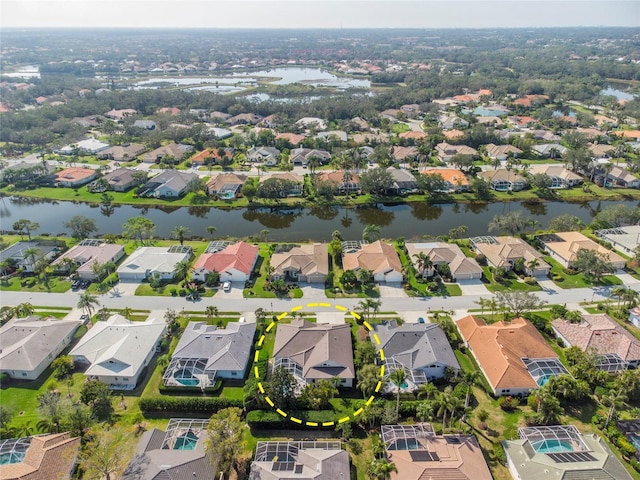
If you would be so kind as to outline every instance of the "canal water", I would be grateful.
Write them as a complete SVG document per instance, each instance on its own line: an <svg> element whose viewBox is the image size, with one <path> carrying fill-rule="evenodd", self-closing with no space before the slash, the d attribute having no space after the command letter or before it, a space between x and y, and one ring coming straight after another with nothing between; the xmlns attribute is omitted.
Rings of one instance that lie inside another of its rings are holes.
<svg viewBox="0 0 640 480"><path fill-rule="evenodd" d="M408 239L425 235L441 235L458 226L466 225L470 236L487 234L489 223L495 215L521 210L524 214L538 221L545 229L551 219L562 214L575 215L587 224L600 211L610 205L625 204L629 206L640 206L640 201L595 201L578 203L556 202L545 202L537 204L514 202L483 204L454 204L432 205L418 202L400 205L382 205L352 208L323 206L312 208L266 208L224 209L198 206L190 207L148 208L126 205L107 207L79 203L36 200L13 197L0 198L0 222L2 231L10 230L15 221L24 218L39 224L38 234L47 233L53 235L68 233L63 224L76 214L95 219L100 234L110 233L121 234L123 223L130 217L144 215L156 224L156 236L167 237L176 225L188 226L192 236L207 237L207 226L216 226L216 237L243 237L260 234L262 230L269 230L268 239L275 241L330 240L333 230L340 230L346 240L360 239L365 225L372 224L380 226L383 238L404 237Z"/></svg>

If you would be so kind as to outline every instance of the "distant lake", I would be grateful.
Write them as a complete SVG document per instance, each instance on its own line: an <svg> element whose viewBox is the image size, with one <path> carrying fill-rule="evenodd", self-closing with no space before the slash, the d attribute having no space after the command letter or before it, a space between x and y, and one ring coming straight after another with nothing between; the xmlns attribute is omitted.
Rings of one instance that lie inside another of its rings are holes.
<svg viewBox="0 0 640 480"><path fill-rule="evenodd" d="M188 227L193 236L207 238L206 226L216 226L216 236L245 237L258 234L265 229L269 230L269 239L275 241L298 241L302 240L329 241L334 230L340 230L346 240L360 239L365 226L371 224L380 226L383 237L390 238L445 234L454 227L466 225L470 236L487 235L487 226L495 215L520 210L546 228L552 218L562 214L575 215L588 224L600 210L612 205L640 206L639 201L595 201L578 203L546 202L535 204L516 202L481 204L472 203L433 205L419 202L397 205L375 205L350 208L333 206L319 206L312 208L299 208L267 207L234 209L230 210L203 206L146 208L138 206L125 205L109 208L81 203L44 201L35 199L0 198L0 222L7 231L15 221L24 218L40 224L39 233L59 234L67 232L63 224L76 214L95 219L101 234L110 233L121 234L123 223L130 217L144 215L157 225L157 236L167 238L174 227L180 225Z"/></svg>
<svg viewBox="0 0 640 480"><path fill-rule="evenodd" d="M350 78L352 77L339 77L330 72L316 68L288 67L286 68L277 68L268 70L254 71L234 74L234 77L250 76L269 77L280 77L280 80L271 83L277 85L286 85L296 83L306 84L307 85L332 87L340 89L353 88L370 88L371 84L369 80Z"/></svg>
<svg viewBox="0 0 640 480"><path fill-rule="evenodd" d="M607 88L600 91L600 95L607 96L615 96L619 100L632 100L635 96L634 94L613 87L618 87L618 86L622 87L628 84L622 84L618 85L615 85L609 85Z"/></svg>
<svg viewBox="0 0 640 480"><path fill-rule="evenodd" d="M2 71L0 75L13 78L40 78L39 66L35 65L24 66L19 68L16 72L9 72L9 73Z"/></svg>

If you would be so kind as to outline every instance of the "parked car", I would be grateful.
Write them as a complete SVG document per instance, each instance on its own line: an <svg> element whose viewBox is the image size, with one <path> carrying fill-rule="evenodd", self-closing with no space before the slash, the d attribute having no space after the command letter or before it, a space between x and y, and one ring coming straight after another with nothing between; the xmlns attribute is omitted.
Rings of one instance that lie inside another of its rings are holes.
<svg viewBox="0 0 640 480"><path fill-rule="evenodd" d="M79 280L74 280L72 284L72 290L76 290L80 288L81 281Z"/></svg>
<svg viewBox="0 0 640 480"><path fill-rule="evenodd" d="M84 314L82 315L81 315L80 319L83 323L84 324L88 323L90 320L90 316L88 314Z"/></svg>
<svg viewBox="0 0 640 480"><path fill-rule="evenodd" d="M224 282L223 285L223 291L225 292L229 292L231 289L231 283L229 282Z"/></svg>
<svg viewBox="0 0 640 480"><path fill-rule="evenodd" d="M91 281L89 280L82 280L80 284L80 288L83 289L84 289L88 288L91 283Z"/></svg>
<svg viewBox="0 0 640 480"><path fill-rule="evenodd" d="M425 323L425 319L423 317L419 317L418 320L418 321L420 324L424 324Z"/></svg>

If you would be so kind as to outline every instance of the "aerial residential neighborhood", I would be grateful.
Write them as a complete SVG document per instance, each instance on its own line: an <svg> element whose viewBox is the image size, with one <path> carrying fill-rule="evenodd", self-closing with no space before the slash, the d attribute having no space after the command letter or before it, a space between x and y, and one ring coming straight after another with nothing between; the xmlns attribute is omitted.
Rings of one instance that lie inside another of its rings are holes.
<svg viewBox="0 0 640 480"><path fill-rule="evenodd" d="M94 28L3 28L0 68L0 479L12 479L441 480L530 479L619 480L640 479L640 69L637 26L519 28L515 2L502 12L480 1L493 18L480 28L304 28L304 23L322 15L301 15L285 28L233 29L223 1L214 16L208 1L191 21L215 18L216 29ZM262 1L236 17L259 24L315 7L312 1L287 4L289 10L261 16ZM416 2L403 2L394 9L409 26ZM172 22L192 7L164 2ZM604 9L633 19L632 1ZM367 22L385 2L370 2L360 19ZM330 2L323 7L337 18L351 7ZM574 19L559 5L553 15L570 26ZM514 27L494 24L501 15L510 16ZM164 10L151 1L148 19ZM591 10L580 4L576 18Z"/></svg>

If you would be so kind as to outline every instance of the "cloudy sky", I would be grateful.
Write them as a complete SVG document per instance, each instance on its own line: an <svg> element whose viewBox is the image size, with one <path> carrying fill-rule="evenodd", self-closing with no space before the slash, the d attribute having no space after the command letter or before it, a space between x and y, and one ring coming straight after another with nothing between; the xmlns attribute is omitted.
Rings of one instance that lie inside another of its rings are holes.
<svg viewBox="0 0 640 480"><path fill-rule="evenodd" d="M419 28L597 26L640 26L640 0L634 0L424 0L395 1L383 0L189 0L0 0L0 27L153 27L256 28Z"/></svg>

